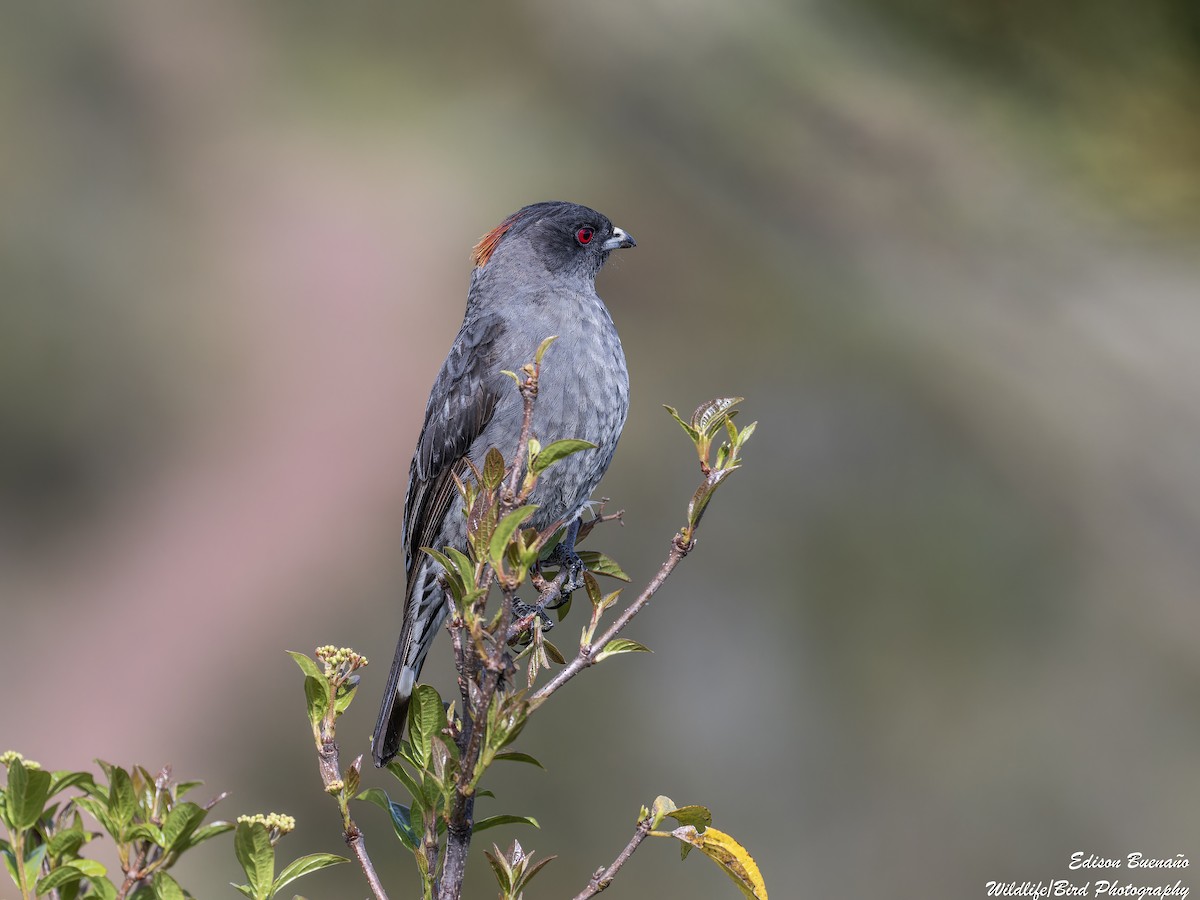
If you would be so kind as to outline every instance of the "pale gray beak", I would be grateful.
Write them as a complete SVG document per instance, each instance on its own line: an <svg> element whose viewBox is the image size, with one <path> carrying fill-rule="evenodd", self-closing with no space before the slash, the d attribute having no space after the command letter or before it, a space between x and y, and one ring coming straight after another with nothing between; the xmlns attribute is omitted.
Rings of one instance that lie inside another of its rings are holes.
<svg viewBox="0 0 1200 900"><path fill-rule="evenodd" d="M636 246L636 242L633 237L619 227L614 227L613 235L602 244L602 250L609 251L620 248L631 248Z"/></svg>

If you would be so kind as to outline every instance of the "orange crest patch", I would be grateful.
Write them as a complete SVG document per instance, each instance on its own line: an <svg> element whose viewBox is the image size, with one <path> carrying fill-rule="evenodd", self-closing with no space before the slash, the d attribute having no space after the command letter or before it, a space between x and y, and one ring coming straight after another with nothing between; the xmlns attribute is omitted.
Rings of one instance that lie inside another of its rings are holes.
<svg viewBox="0 0 1200 900"><path fill-rule="evenodd" d="M487 264L501 239L517 219L517 215L511 215L495 228L484 235L474 247L472 253L473 262L476 267L481 267Z"/></svg>

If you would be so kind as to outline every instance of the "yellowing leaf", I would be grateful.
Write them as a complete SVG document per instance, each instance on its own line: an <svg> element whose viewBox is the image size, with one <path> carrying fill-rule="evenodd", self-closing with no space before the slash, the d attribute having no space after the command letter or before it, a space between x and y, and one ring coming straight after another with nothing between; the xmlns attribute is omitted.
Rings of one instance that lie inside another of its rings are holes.
<svg viewBox="0 0 1200 900"><path fill-rule="evenodd" d="M702 834L689 824L676 829L671 833L679 840L699 849L716 862L730 877L748 900L768 900L766 887L756 863L746 850L730 836L710 826Z"/></svg>

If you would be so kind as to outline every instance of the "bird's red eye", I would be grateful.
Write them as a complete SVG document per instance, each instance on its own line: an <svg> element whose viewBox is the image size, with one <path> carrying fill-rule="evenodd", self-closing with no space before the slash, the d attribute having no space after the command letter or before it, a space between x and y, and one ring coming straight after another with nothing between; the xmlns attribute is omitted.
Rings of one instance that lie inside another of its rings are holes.
<svg viewBox="0 0 1200 900"><path fill-rule="evenodd" d="M584 226L579 228L576 234L577 241L582 245L585 245L591 242L594 236L594 229L588 226Z"/></svg>

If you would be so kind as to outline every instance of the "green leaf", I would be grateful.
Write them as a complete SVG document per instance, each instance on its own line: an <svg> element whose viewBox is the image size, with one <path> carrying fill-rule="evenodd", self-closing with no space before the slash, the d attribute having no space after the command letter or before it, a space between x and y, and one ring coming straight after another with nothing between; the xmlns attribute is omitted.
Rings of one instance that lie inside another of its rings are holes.
<svg viewBox="0 0 1200 900"><path fill-rule="evenodd" d="M633 652L652 652L649 648L635 641L623 638L616 638L606 644L602 651L596 657L596 662L600 662L604 659L617 654Z"/></svg>
<svg viewBox="0 0 1200 900"><path fill-rule="evenodd" d="M554 855L551 855L532 864L528 864L529 857L525 857L528 866L520 880L520 885L522 889L528 886L529 882L550 862L558 857ZM533 856L532 851L529 856Z"/></svg>
<svg viewBox="0 0 1200 900"><path fill-rule="evenodd" d="M493 844L494 853L485 850L484 854L495 875L504 897L509 897L511 893L512 881L512 870L506 858L497 846Z"/></svg>
<svg viewBox="0 0 1200 900"><path fill-rule="evenodd" d="M670 798L663 795L659 795L652 804L651 808L648 812L652 816L651 823L651 829L657 829L663 818L677 808L675 803ZM643 816L647 811L643 810Z"/></svg>
<svg viewBox="0 0 1200 900"><path fill-rule="evenodd" d="M0 856L3 856L4 862L15 885L20 889L22 886L18 874L14 853L6 844L0 851Z"/></svg>
<svg viewBox="0 0 1200 900"><path fill-rule="evenodd" d="M445 570L445 579L456 604L463 604L467 588L460 576L456 571L452 560L446 555L430 547L422 547L421 550L429 556Z"/></svg>
<svg viewBox="0 0 1200 900"><path fill-rule="evenodd" d="M421 842L422 838L412 823L412 814L410 808L397 803L390 803L388 810L394 832L403 846L410 850L415 851Z"/></svg>
<svg viewBox="0 0 1200 900"><path fill-rule="evenodd" d="M75 772L67 771L53 772L53 781L49 793L51 797L70 787L78 786L85 790L90 786L94 789L94 779L91 773L82 771Z"/></svg>
<svg viewBox="0 0 1200 900"><path fill-rule="evenodd" d="M93 879L105 876L107 871L105 866L99 862L94 860L81 858L72 860L65 864L78 869L84 876Z"/></svg>
<svg viewBox="0 0 1200 900"><path fill-rule="evenodd" d="M463 585L464 598L468 603L477 598L481 593L476 584L476 567L468 556L455 548L447 547L447 555L453 563L456 572Z"/></svg>
<svg viewBox="0 0 1200 900"><path fill-rule="evenodd" d="M535 353L534 362L539 365L541 362L545 353L553 342L559 337L557 335L553 335L544 339L539 345Z"/></svg>
<svg viewBox="0 0 1200 900"><path fill-rule="evenodd" d="M310 675L305 677L304 686L308 716L311 723L315 726L324 719L329 706L329 685L324 677L316 678Z"/></svg>
<svg viewBox="0 0 1200 900"><path fill-rule="evenodd" d="M115 886L105 877L92 877L88 879L95 897L89 894L89 900L115 900L118 896L118 892Z"/></svg>
<svg viewBox="0 0 1200 900"><path fill-rule="evenodd" d="M231 885L245 896L254 899L256 895L249 885L240 885L231 883Z"/></svg>
<svg viewBox="0 0 1200 900"><path fill-rule="evenodd" d="M593 574L585 569L583 576L585 589L591 603L594 607L600 604L602 597L598 582Z"/></svg>
<svg viewBox="0 0 1200 900"><path fill-rule="evenodd" d="M173 795L177 798L184 796L188 792L196 787L201 786L204 782L196 780L179 782L175 786Z"/></svg>
<svg viewBox="0 0 1200 900"><path fill-rule="evenodd" d="M274 883L273 892L277 893L289 883L309 873L335 865L350 862L346 858L327 853L315 853L298 858L284 868Z"/></svg>
<svg viewBox="0 0 1200 900"><path fill-rule="evenodd" d="M605 575L626 582L631 581L630 577L624 572L616 562L604 554L596 551L576 551L589 572L599 575Z"/></svg>
<svg viewBox="0 0 1200 900"><path fill-rule="evenodd" d="M715 491L717 485L730 470L726 469L719 474L713 473L717 477L712 476L698 487L688 505L687 516L689 526L694 527L699 524L705 510Z"/></svg>
<svg viewBox="0 0 1200 900"><path fill-rule="evenodd" d="M47 849L44 844L36 847L27 853L25 861L25 866L27 877L31 880L35 878L46 856Z"/></svg>
<svg viewBox="0 0 1200 900"><path fill-rule="evenodd" d="M51 837L47 844L49 855L53 857L59 857L65 855L76 855L87 837L81 827L71 827L57 832Z"/></svg>
<svg viewBox="0 0 1200 900"><path fill-rule="evenodd" d="M533 458L531 468L535 474L540 474L556 462L568 456L581 451L596 448L595 444L584 440L576 439L564 439L553 442L544 448Z"/></svg>
<svg viewBox="0 0 1200 900"><path fill-rule="evenodd" d="M235 826L232 822L218 821L197 829L178 849L181 851L196 846L202 842L227 832L234 830Z"/></svg>
<svg viewBox="0 0 1200 900"><path fill-rule="evenodd" d="M385 811L388 811L390 801L387 795L382 789L376 788L368 788L356 795L353 799L374 804Z"/></svg>
<svg viewBox="0 0 1200 900"><path fill-rule="evenodd" d="M700 805L689 805L687 806L679 807L666 814L677 821L682 825L690 825L702 832L712 824L712 816L710 810Z"/></svg>
<svg viewBox="0 0 1200 900"><path fill-rule="evenodd" d="M397 761L393 761L386 766L392 773L405 787L411 796L418 797L421 795L421 788L419 784L407 770Z"/></svg>
<svg viewBox="0 0 1200 900"><path fill-rule="evenodd" d="M542 642L543 647L548 657L555 663L559 665L566 665L565 657L553 643L543 637Z"/></svg>
<svg viewBox="0 0 1200 900"><path fill-rule="evenodd" d="M747 442L754 432L758 424L756 420L740 431L737 441L739 448Z"/></svg>
<svg viewBox="0 0 1200 900"><path fill-rule="evenodd" d="M41 817L48 799L53 775L45 770L29 768L19 759L15 759L9 766L8 771L6 802L6 814L15 831L24 831L33 827Z"/></svg>
<svg viewBox="0 0 1200 900"><path fill-rule="evenodd" d="M268 829L259 822L239 822L235 830L234 845L236 856L245 873L255 898L269 898L274 875L275 852L270 842Z"/></svg>
<svg viewBox="0 0 1200 900"><path fill-rule="evenodd" d="M409 726L409 738L418 767L424 769L429 763L433 736L446 726L444 706L436 689L429 685L418 684L411 697L408 714Z"/></svg>
<svg viewBox="0 0 1200 900"><path fill-rule="evenodd" d="M455 567L463 578L466 584L471 585L474 580L475 569L474 565L468 556L458 549L451 547L447 547L446 555L453 561Z"/></svg>
<svg viewBox="0 0 1200 900"><path fill-rule="evenodd" d="M169 851L182 848L206 816L206 811L196 804L188 801L183 801L176 804L169 813L162 827L162 835L165 849Z"/></svg>
<svg viewBox="0 0 1200 900"><path fill-rule="evenodd" d="M497 816L488 817L481 820L476 820L473 831L477 832L500 825L509 824L526 824L531 825L536 828L540 828L540 826L535 818L527 816L505 815L495 815Z"/></svg>
<svg viewBox="0 0 1200 900"><path fill-rule="evenodd" d="M357 799L375 804L388 813L398 839L407 849L415 851L420 841L420 836L416 834L411 825L411 814L410 809L392 801L385 792L377 788L370 788L359 794Z"/></svg>
<svg viewBox="0 0 1200 900"><path fill-rule="evenodd" d="M80 797L75 800L76 805L92 815L106 832L113 836L119 830L112 821L107 810L106 801L98 797Z"/></svg>
<svg viewBox="0 0 1200 900"><path fill-rule="evenodd" d="M568 597L565 601L561 602L554 610L558 622L562 622L566 618L570 611L573 602L571 597Z"/></svg>
<svg viewBox="0 0 1200 900"><path fill-rule="evenodd" d="M112 770L109 791L108 811L113 822L120 831L126 828L132 820L137 804L136 794L129 774L121 767L114 766Z"/></svg>
<svg viewBox="0 0 1200 900"><path fill-rule="evenodd" d="M346 770L343 779L345 792L347 797L351 797L357 794L361 780L361 769L362 757L360 754Z"/></svg>
<svg viewBox="0 0 1200 900"><path fill-rule="evenodd" d="M504 457L497 448L491 447L485 457L482 475L482 482L485 489L489 491L493 491L500 486L503 480L506 468Z"/></svg>
<svg viewBox="0 0 1200 900"><path fill-rule="evenodd" d="M101 880L107 870L94 859L73 859L60 866L38 882L35 889L37 894L45 894L56 888L76 882L85 877L94 884Z"/></svg>
<svg viewBox="0 0 1200 900"><path fill-rule="evenodd" d="M508 546L513 536L522 523L531 516L537 509L537 505L527 505L514 510L498 522L489 542L489 559L495 569L499 569Z"/></svg>
<svg viewBox="0 0 1200 900"><path fill-rule="evenodd" d="M334 705L336 714L341 715L349 706L353 700L359 684L356 682L352 684L346 684L338 689ZM354 679L358 676L352 676Z"/></svg>
<svg viewBox="0 0 1200 900"><path fill-rule="evenodd" d="M37 881L35 888L35 893L40 896L45 894L58 887L82 879L83 874L79 869L68 864L56 868L48 875Z"/></svg>
<svg viewBox="0 0 1200 900"><path fill-rule="evenodd" d="M153 887L155 900L186 900L186 896L180 885L168 874L164 871L160 871L155 874L153 881Z"/></svg>
<svg viewBox="0 0 1200 900"><path fill-rule="evenodd" d="M664 404L664 407L675 420L685 431L694 442L699 439L699 432L691 425L682 419L675 408Z"/></svg>
<svg viewBox="0 0 1200 900"><path fill-rule="evenodd" d="M304 673L307 676L315 678L319 680L324 680L324 674L320 666L313 659L302 653L295 651L286 651L293 659Z"/></svg>
<svg viewBox="0 0 1200 900"><path fill-rule="evenodd" d="M427 772L422 781L422 804L425 809L436 810L441 807L444 793L444 789L440 778L433 772Z"/></svg>
<svg viewBox="0 0 1200 900"><path fill-rule="evenodd" d="M160 847L165 847L165 840L161 829L152 823L138 823L127 827L124 831L124 841L130 841L143 840L148 841Z"/></svg>
<svg viewBox="0 0 1200 900"><path fill-rule="evenodd" d="M517 762L521 762L533 765L539 768L546 769L543 764L530 754L516 751L505 751L507 752L496 753L495 760L507 760Z"/></svg>

